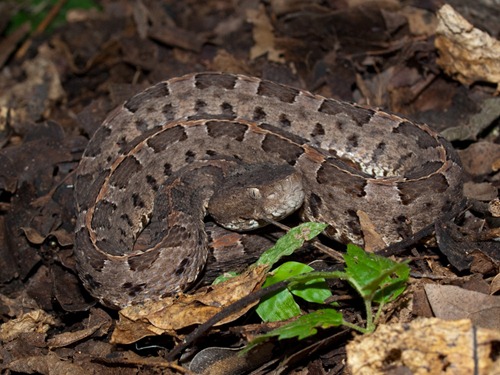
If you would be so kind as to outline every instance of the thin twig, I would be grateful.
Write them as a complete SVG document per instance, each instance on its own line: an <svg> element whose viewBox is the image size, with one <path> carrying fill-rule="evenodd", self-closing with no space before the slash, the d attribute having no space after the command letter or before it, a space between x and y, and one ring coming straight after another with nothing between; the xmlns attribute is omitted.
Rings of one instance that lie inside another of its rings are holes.
<svg viewBox="0 0 500 375"><path fill-rule="evenodd" d="M175 347L166 357L167 361L172 361L183 351L215 325L216 323L233 314L241 310L250 304L259 300L263 297L286 288L289 282L287 281L282 281L265 288L259 290L250 294L231 304L216 314L204 323L200 325L191 333L184 338L183 342Z"/></svg>
<svg viewBox="0 0 500 375"><path fill-rule="evenodd" d="M33 32L29 38L23 43L16 53L15 58L20 59L24 56L31 45L34 38L35 37L43 33L55 18L56 17L67 0L59 0L50 10L46 16Z"/></svg>
<svg viewBox="0 0 500 375"><path fill-rule="evenodd" d="M333 258L341 263L345 262L343 257L342 254L335 250L323 244L318 240L316 238L310 241L309 242L309 243L325 254ZM279 222L272 219L270 219L264 218L266 219L262 219L270 224L274 225L283 230L288 232L291 228Z"/></svg>

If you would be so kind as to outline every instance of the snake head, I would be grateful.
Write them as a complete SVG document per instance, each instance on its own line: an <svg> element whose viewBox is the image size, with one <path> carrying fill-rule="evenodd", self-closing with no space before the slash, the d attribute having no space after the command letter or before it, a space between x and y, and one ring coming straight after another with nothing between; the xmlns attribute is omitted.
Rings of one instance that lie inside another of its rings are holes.
<svg viewBox="0 0 500 375"><path fill-rule="evenodd" d="M211 198L208 205L208 212L218 224L230 230L241 231L253 230L266 225L268 220L279 221L297 210L303 203L305 197L301 175L290 165L278 165L260 164L248 166L243 170L229 176Z"/></svg>

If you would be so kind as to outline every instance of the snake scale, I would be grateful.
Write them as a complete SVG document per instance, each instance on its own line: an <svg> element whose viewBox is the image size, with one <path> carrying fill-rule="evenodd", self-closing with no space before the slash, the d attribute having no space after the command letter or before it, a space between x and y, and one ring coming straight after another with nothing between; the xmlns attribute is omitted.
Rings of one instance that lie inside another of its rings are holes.
<svg viewBox="0 0 500 375"><path fill-rule="evenodd" d="M208 214L225 227L238 230L255 228L269 219L278 220L298 208L304 220L328 222L326 235L341 242L363 243L363 229L359 216L363 213L386 244L395 243L421 230L453 208L462 197L462 170L456 153L444 139L428 127L382 111L315 95L309 92L252 77L222 73L196 73L161 82L136 95L111 113L91 138L78 168L75 185L77 213L75 252L79 276L90 293L107 306L118 308L149 299L155 299L184 290L195 280L203 267L207 256L204 219Z"/></svg>

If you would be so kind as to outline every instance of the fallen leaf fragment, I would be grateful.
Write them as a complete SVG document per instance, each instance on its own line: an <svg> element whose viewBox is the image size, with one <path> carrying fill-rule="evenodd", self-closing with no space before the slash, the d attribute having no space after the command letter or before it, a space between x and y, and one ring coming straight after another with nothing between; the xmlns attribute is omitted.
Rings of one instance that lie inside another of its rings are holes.
<svg viewBox="0 0 500 375"><path fill-rule="evenodd" d="M493 166L500 158L500 144L487 141L479 141L472 144L465 149L458 151L461 161L466 172L474 176L480 176L489 174L494 172ZM497 101L497 106L500 106L500 101Z"/></svg>
<svg viewBox="0 0 500 375"><path fill-rule="evenodd" d="M83 369L80 365L73 363L66 358L60 357L56 352L49 352L45 355L28 356L13 360L4 367L4 368L16 373L20 373L31 374L35 373L42 374L47 374L54 373L63 374L82 375L89 374L89 369Z"/></svg>
<svg viewBox="0 0 500 375"><path fill-rule="evenodd" d="M482 328L474 327L470 320L445 321L436 318L416 319L410 323L387 325L380 325L373 334L359 337L347 345L347 361L350 373L360 375L379 375L391 373L406 373L416 375L433 374L451 374L455 375L478 374L500 374L500 358L495 353L495 347L500 339L500 332Z"/></svg>
<svg viewBox="0 0 500 375"><path fill-rule="evenodd" d="M492 295L499 292L500 290L500 273L493 278L493 279L490 286L490 294L492 294Z"/></svg>
<svg viewBox="0 0 500 375"><path fill-rule="evenodd" d="M488 205L488 209L492 216L495 217L500 217L500 199L498 198L494 198L496 199L491 200Z"/></svg>
<svg viewBox="0 0 500 375"><path fill-rule="evenodd" d="M457 286L449 285L426 284L424 288L433 312L436 317L447 320L470 319L473 324L484 328L500 330L500 296L493 296L461 288Z"/></svg>
<svg viewBox="0 0 500 375"><path fill-rule="evenodd" d="M477 140L482 132L483 132L495 122L500 115L500 99L497 97L491 97L486 99L485 99L478 103L480 107L479 112L470 115L465 118L464 121L460 121L458 125L449 127L441 131L441 135L445 137L448 141L467 140Z"/></svg>
<svg viewBox="0 0 500 375"><path fill-rule="evenodd" d="M436 31L435 45L439 52L440 56L437 61L447 74L455 78L463 84L468 85L478 81L485 81L494 83L498 85L497 92L500 90L500 42L492 37L488 34L476 28L458 13L449 5L445 3L438 12L438 18L439 22Z"/></svg>
<svg viewBox="0 0 500 375"><path fill-rule="evenodd" d="M48 344L50 348L57 348L67 346L91 336L101 336L107 334L108 331L112 324L111 317L102 310L98 309L92 309L89 317L84 324L84 328L75 332L66 332L59 334L48 340Z"/></svg>
<svg viewBox="0 0 500 375"><path fill-rule="evenodd" d="M496 187L492 184L488 182L480 182L468 181L464 183L463 190L464 194L467 198L482 201L489 201L493 199L498 196L498 191Z"/></svg>
<svg viewBox="0 0 500 375"><path fill-rule="evenodd" d="M5 342L13 340L23 333L33 332L44 333L48 331L50 327L54 326L57 323L54 317L41 310L34 310L22 315L15 319L10 320L0 326L0 340Z"/></svg>
<svg viewBox="0 0 500 375"><path fill-rule="evenodd" d="M285 63L283 56L282 58L283 51L275 48L275 37L273 33L273 26L266 12L265 8L262 4L257 10L247 10L247 18L249 23L253 24L253 36L255 44L250 51L250 58L253 60L267 53L268 60L274 62Z"/></svg>
<svg viewBox="0 0 500 375"><path fill-rule="evenodd" d="M178 337L177 331L187 327L203 323L226 307L253 292L261 286L268 270L268 266L257 266L240 275L219 284L203 289L192 295L181 295L139 305L127 307L119 312L119 320L112 335L111 342L117 344L127 344L135 342L144 337L165 334ZM258 302L249 305L218 323L218 325L233 321L241 316Z"/></svg>
<svg viewBox="0 0 500 375"><path fill-rule="evenodd" d="M365 251L370 252L375 252L373 251L384 249L387 245L382 238L382 236L376 231L376 227L372 222L369 217L364 211L358 210L356 213L359 219L361 228L362 230L365 244L364 247Z"/></svg>

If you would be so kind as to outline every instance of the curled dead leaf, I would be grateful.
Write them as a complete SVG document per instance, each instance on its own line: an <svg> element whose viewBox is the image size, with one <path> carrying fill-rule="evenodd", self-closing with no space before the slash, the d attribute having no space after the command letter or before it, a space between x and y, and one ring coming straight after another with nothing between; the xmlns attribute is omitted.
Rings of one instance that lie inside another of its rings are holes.
<svg viewBox="0 0 500 375"><path fill-rule="evenodd" d="M201 290L191 295L182 294L177 296L165 298L159 301L148 302L143 305L134 305L121 310L119 314L119 320L112 335L111 342L117 344L127 344L135 342L144 337L165 334L172 336L179 337L178 331L184 328L203 323L229 305L260 288L264 281L268 270L268 266L259 266L250 269L240 275L221 283ZM218 323L219 325L238 319L259 301L247 306Z"/></svg>
<svg viewBox="0 0 500 375"><path fill-rule="evenodd" d="M34 310L22 315L15 319L10 320L0 326L0 340L5 342L13 340L23 333L31 332L44 333L57 324L57 322L55 318L44 311L39 309L40 310Z"/></svg>

